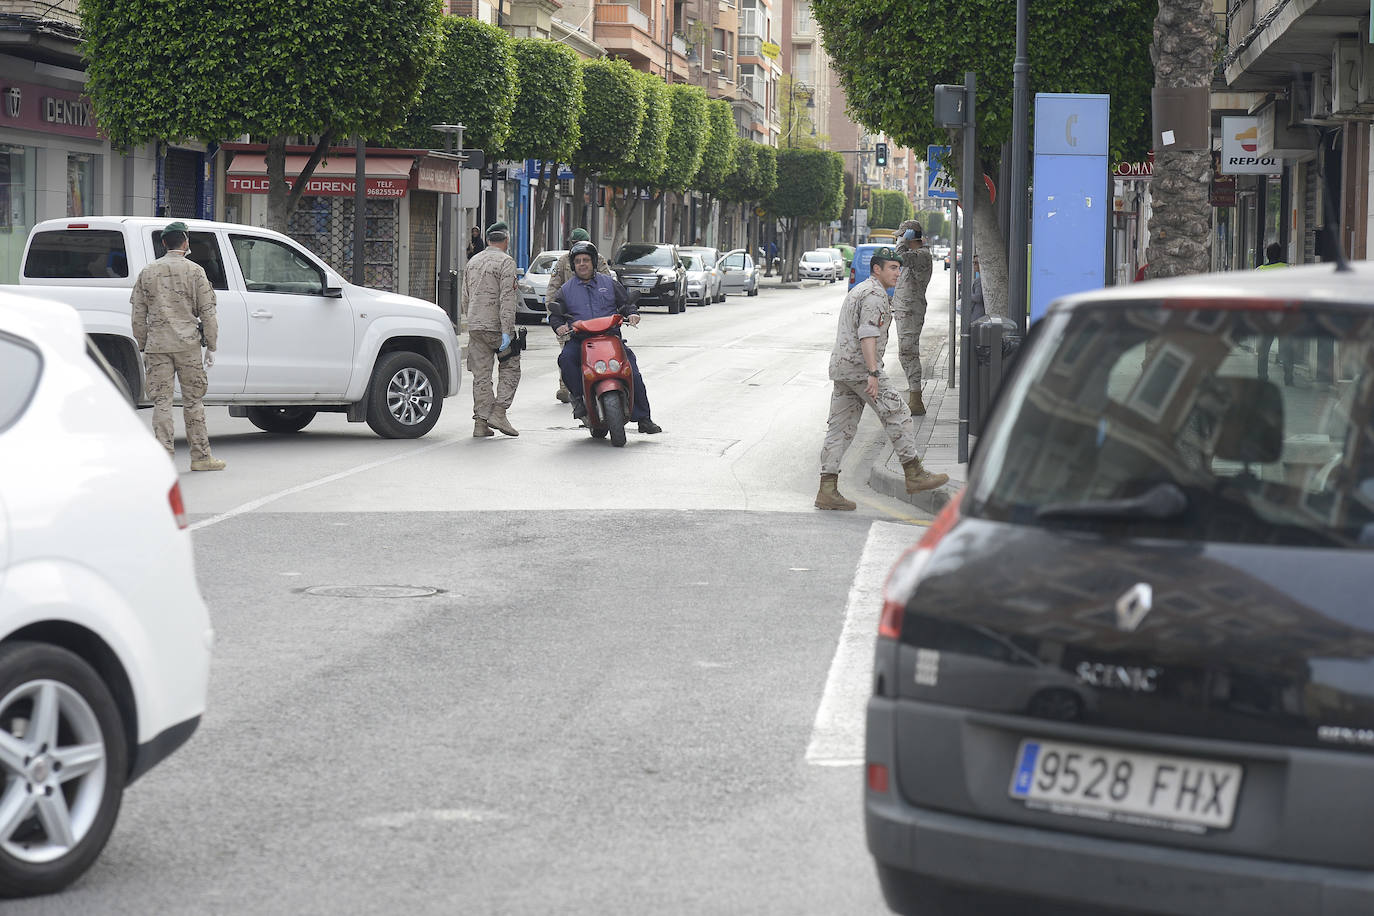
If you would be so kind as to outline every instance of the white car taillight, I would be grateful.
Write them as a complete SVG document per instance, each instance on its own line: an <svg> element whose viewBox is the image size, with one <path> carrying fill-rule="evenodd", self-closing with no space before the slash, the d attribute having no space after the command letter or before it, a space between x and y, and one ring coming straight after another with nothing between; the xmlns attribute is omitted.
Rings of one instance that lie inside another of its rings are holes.
<svg viewBox="0 0 1374 916"><path fill-rule="evenodd" d="M184 504L178 482L173 485L168 494L169 502L172 513L179 529L185 529L188 524Z"/></svg>
<svg viewBox="0 0 1374 916"><path fill-rule="evenodd" d="M906 607L922 578L925 569L939 541L954 527L960 516L960 505L965 491L961 490L937 516L916 546L908 550L897 562L890 573L884 588L884 602L879 624L879 636L892 639L900 637Z"/></svg>

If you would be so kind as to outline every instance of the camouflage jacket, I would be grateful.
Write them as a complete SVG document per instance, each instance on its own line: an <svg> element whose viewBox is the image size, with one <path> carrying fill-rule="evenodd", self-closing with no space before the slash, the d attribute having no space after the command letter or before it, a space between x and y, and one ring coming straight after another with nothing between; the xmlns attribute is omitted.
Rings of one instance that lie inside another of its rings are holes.
<svg viewBox="0 0 1374 916"><path fill-rule="evenodd" d="M861 382L868 378L868 368L864 360L860 343L863 338L876 338L876 354L880 371L892 318L892 303L884 287L875 277L870 276L847 294L840 314L834 347L829 364L829 377L834 381Z"/></svg>
<svg viewBox="0 0 1374 916"><path fill-rule="evenodd" d="M929 248L923 246L906 249L898 247L902 260L902 269L893 299L893 305L896 310L909 310L919 303L924 308L926 293L933 271L933 263Z"/></svg>
<svg viewBox="0 0 1374 916"><path fill-rule="evenodd" d="M463 300L469 331L487 331L514 335L517 303L516 263L507 253L493 246L489 246L468 261L463 273Z"/></svg>
<svg viewBox="0 0 1374 916"><path fill-rule="evenodd" d="M202 325L207 348L213 351L217 345L216 296L202 267L190 260L180 251L169 251L162 257L143 268L135 282L131 296L132 311L131 318L132 330L139 349L149 353L164 353L200 349Z"/></svg>
<svg viewBox="0 0 1374 916"><path fill-rule="evenodd" d="M549 306L557 300L564 284L574 276L570 261L570 254L563 254L557 261L550 275L546 299ZM598 255L598 261L595 272L608 275L613 274L603 256Z"/></svg>

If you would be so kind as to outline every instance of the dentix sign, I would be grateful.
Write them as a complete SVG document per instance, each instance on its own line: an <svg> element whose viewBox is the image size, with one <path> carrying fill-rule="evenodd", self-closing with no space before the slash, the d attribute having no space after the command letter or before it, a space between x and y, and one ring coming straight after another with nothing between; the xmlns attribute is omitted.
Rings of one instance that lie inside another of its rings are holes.
<svg viewBox="0 0 1374 916"><path fill-rule="evenodd" d="M1223 174L1255 174L1266 175L1277 174L1282 171L1282 160L1271 155L1259 153L1259 118L1252 116L1223 116L1221 120L1221 132L1222 146L1219 172Z"/></svg>

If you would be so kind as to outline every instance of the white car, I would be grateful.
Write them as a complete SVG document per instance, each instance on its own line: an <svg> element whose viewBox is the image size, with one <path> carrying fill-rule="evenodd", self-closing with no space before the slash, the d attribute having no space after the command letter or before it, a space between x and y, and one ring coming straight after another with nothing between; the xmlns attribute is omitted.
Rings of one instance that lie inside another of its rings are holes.
<svg viewBox="0 0 1374 916"><path fill-rule="evenodd" d="M802 256L798 266L799 279L824 279L830 282L834 282L839 274L834 258L828 250L815 249L805 252Z"/></svg>
<svg viewBox="0 0 1374 916"><path fill-rule="evenodd" d="M196 729L205 706L213 630L197 583L184 505L173 465L100 364L104 359L88 340L77 312L64 304L0 293L0 897L54 893L79 877L96 859L114 828L124 788L186 741Z"/></svg>
<svg viewBox="0 0 1374 916"><path fill-rule="evenodd" d="M706 291L705 304L725 301L725 294L722 287L723 271L717 266L721 258L719 250L713 247L703 246L679 246L679 255L699 254L705 268L706 278L702 286ZM689 288L689 299L692 294Z"/></svg>
<svg viewBox="0 0 1374 916"><path fill-rule="evenodd" d="M734 292L740 292L752 297L758 295L759 269L753 257L743 249L734 249L723 255L717 265L721 273L722 294L727 295Z"/></svg>
<svg viewBox="0 0 1374 916"><path fill-rule="evenodd" d="M715 300L713 291L718 288L719 278L713 266L709 266L700 253L680 253L679 259L686 272L687 304L703 306Z"/></svg>
<svg viewBox="0 0 1374 916"><path fill-rule="evenodd" d="M548 287L552 272L560 257L567 254L567 250L548 250L537 255L531 263L529 269L521 274L518 281L518 288L520 295L517 301L517 318L525 318L540 322L546 320Z"/></svg>
<svg viewBox="0 0 1374 916"><path fill-rule="evenodd" d="M843 278L846 274L847 268L845 258L840 249L833 247L827 247L820 250L830 253L835 263L836 269L836 278Z"/></svg>

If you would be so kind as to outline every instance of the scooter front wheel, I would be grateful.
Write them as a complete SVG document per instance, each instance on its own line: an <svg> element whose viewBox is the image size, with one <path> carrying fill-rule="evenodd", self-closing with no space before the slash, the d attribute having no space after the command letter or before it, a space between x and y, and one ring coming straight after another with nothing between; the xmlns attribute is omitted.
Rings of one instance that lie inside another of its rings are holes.
<svg viewBox="0 0 1374 916"><path fill-rule="evenodd" d="M607 427L611 444L615 447L623 447L626 443L626 417L624 400L620 391L612 390L603 393L600 397L601 416Z"/></svg>
<svg viewBox="0 0 1374 916"><path fill-rule="evenodd" d="M597 428L592 428L590 431L591 436L596 439L603 439L607 437L609 430L603 427L599 427Z"/></svg>

